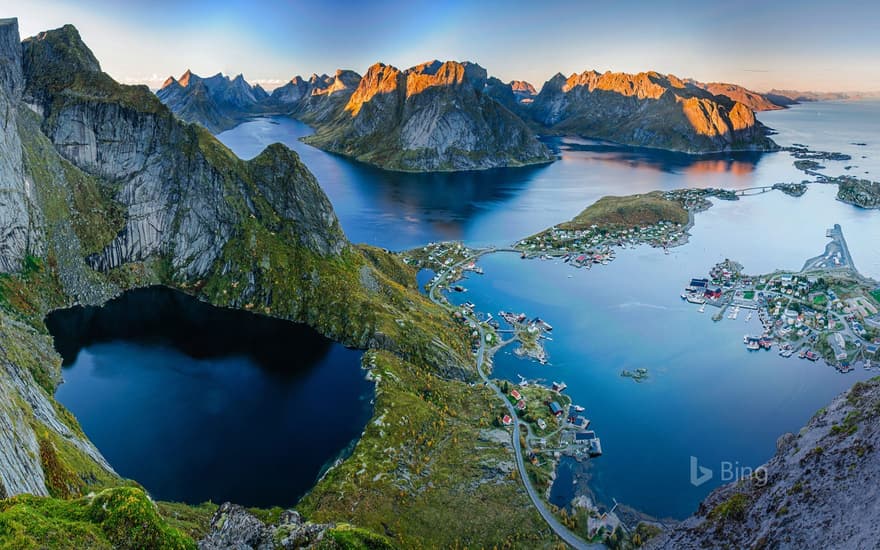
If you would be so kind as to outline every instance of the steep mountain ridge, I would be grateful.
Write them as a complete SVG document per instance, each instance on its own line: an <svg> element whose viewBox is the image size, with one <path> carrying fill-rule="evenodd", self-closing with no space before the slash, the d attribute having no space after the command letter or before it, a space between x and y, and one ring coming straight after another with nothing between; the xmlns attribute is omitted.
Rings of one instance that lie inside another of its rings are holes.
<svg viewBox="0 0 880 550"><path fill-rule="evenodd" d="M552 155L520 119L484 91L489 79L485 69L473 63L433 60L402 71L393 66L377 63L370 67L350 97L343 110L325 124L319 125L315 134L306 138L306 142L328 150L351 156L361 161L397 170L432 171L477 169L501 166L515 166L552 160Z"/></svg>
<svg viewBox="0 0 880 550"><path fill-rule="evenodd" d="M530 107L529 112L533 119L553 132L602 139L626 145L657 148L690 153L704 153L737 150L766 150L775 148L775 144L766 136L766 129L756 120L752 111L743 104L718 96L674 76L650 72L634 74L586 71L566 77L559 73L546 82Z"/></svg>

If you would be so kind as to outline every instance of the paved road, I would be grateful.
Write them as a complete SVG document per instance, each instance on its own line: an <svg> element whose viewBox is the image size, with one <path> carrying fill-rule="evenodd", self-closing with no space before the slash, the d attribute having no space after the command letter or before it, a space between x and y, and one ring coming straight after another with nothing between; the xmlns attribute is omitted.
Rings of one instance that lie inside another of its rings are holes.
<svg viewBox="0 0 880 550"><path fill-rule="evenodd" d="M605 545L588 543L576 535L559 522L553 514L545 505L531 483L526 470L520 443L520 424L518 420L513 423L512 444L520 477L527 492L533 504L548 525L556 535L570 546L577 549L604 549ZM480 337L480 346L478 350L476 364L478 373L481 378L496 394L505 404L512 419L518 418L514 407L505 396L503 392L488 378L483 369L485 354L485 330L478 320L474 319L477 325ZM436 297L435 293L439 280L430 287L428 295L431 300L442 307L446 307L444 303ZM471 258L449 268L456 268L475 259ZM497 250L486 250L478 253L478 256Z"/></svg>

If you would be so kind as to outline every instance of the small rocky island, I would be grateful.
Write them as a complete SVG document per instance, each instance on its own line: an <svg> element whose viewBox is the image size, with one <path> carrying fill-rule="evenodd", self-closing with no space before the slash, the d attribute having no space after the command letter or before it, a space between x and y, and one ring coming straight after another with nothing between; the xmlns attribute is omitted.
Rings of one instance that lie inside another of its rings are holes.
<svg viewBox="0 0 880 550"><path fill-rule="evenodd" d="M837 199L843 202L867 209L876 209L880 208L880 182L876 182L865 179L861 179L849 176L841 176L833 179L835 179L838 185L838 190Z"/></svg>

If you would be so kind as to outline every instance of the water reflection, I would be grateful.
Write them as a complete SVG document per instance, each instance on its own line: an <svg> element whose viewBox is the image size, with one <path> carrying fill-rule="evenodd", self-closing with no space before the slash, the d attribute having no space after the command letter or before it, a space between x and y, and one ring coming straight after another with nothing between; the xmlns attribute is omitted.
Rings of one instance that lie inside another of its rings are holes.
<svg viewBox="0 0 880 550"><path fill-rule="evenodd" d="M620 164L629 168L642 169L650 169L664 172L691 175L702 175L716 173L727 173L744 177L751 175L766 153L756 152L745 152L723 153L697 156L674 152L643 148L627 147L605 142L568 137L562 138L549 138L545 141L566 156L573 154L610 164Z"/></svg>
<svg viewBox="0 0 880 550"><path fill-rule="evenodd" d="M290 506L311 487L322 471L357 440L372 412L373 387L360 370L361 353L330 342L308 327L239 311L215 308L180 293L158 288L132 291L100 308L76 308L52 313L46 322L64 359L63 382L55 397L76 415L85 432L122 476L139 481L155 498L194 503L231 501L250 506Z"/></svg>

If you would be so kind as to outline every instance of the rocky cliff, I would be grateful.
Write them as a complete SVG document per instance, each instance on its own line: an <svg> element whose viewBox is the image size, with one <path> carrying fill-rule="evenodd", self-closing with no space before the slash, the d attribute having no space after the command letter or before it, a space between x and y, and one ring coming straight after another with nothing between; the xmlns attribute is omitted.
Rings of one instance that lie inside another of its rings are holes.
<svg viewBox="0 0 880 550"><path fill-rule="evenodd" d="M462 170L521 165L552 160L552 155L519 118L485 92L488 76L485 70L477 64L433 61L402 71L392 66L378 63L369 68L341 112L317 128L315 135L305 139L308 143L389 169L421 171Z"/></svg>
<svg viewBox="0 0 880 550"><path fill-rule="evenodd" d="M558 74L545 83L529 109L532 118L553 132L606 140L626 145L657 148L692 153L705 153L736 150L766 150L775 148L775 144L766 136L766 130L747 106L710 92L672 76L652 72L635 74L588 71L568 77Z"/></svg>
<svg viewBox="0 0 880 550"><path fill-rule="evenodd" d="M786 434L778 439L776 453L765 466L766 484L763 475L724 486L712 492L700 506L696 514L649 544L651 548L689 549L708 548L876 548L880 506L876 505L880 497L880 377L857 384L834 400L827 408L820 410L798 434Z"/></svg>
<svg viewBox="0 0 880 550"><path fill-rule="evenodd" d="M158 98L176 115L184 121L200 123L212 132L217 133L235 126L247 118L263 111L263 105L269 96L261 87L248 84L241 74L232 79L219 73L204 79L188 70L178 80L170 76L157 93Z"/></svg>
<svg viewBox="0 0 880 550"><path fill-rule="evenodd" d="M26 182L22 164L21 143L16 129L17 119L16 112L25 86L21 67L22 49L19 40L17 21L13 19L0 19L0 111L3 115L2 122L3 127L0 136L0 274L17 268L28 253L39 253L41 246L38 214L33 207L34 199L32 187Z"/></svg>

